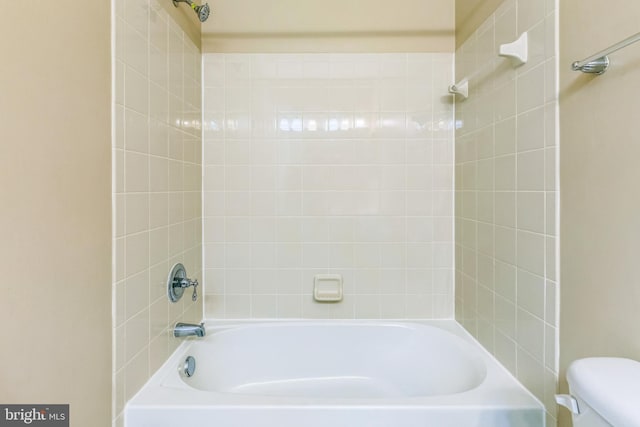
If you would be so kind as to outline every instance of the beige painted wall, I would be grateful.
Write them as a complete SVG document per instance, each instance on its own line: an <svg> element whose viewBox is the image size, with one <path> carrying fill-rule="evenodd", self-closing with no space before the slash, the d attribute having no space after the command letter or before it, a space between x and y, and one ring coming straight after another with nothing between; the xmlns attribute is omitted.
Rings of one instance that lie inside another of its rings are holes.
<svg viewBox="0 0 640 427"><path fill-rule="evenodd" d="M266 2L262 0L239 0L228 2L211 0L212 14L207 22L202 25L204 52L293 52L297 53L308 52L452 52L454 47L454 2L450 0L398 0L392 3L385 0L354 0L347 2L343 0L273 0Z"/></svg>
<svg viewBox="0 0 640 427"><path fill-rule="evenodd" d="M584 58L638 31L637 24L640 18L640 4L635 0L619 0L613 10L610 4L592 0L562 0L560 4L560 30L561 210L561 333L560 338L561 378L572 360L588 356L625 356L640 360L640 281L637 268L640 251L640 199L637 187L640 177L638 162L640 151L638 118L640 111L640 45L631 46L611 56L612 66L603 76L594 77L569 70L571 62ZM568 425L567 412L563 410L563 425ZM566 391L564 380L561 388Z"/></svg>
<svg viewBox="0 0 640 427"><path fill-rule="evenodd" d="M70 403L72 426L108 426L110 421L111 399L111 307L110 270L111 252L110 67L110 7L108 1L90 2L78 7L77 2L62 0L55 2L41 2L34 9L17 2L6 2L0 15L0 51L3 57L0 72L0 185L3 205L0 211L0 263L3 273L0 307L0 343L0 403Z"/></svg>

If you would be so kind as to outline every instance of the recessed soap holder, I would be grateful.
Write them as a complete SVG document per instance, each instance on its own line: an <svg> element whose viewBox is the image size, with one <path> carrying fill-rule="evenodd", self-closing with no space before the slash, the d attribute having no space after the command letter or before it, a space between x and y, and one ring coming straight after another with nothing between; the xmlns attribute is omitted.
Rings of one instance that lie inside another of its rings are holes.
<svg viewBox="0 0 640 427"><path fill-rule="evenodd" d="M314 276L314 300L320 302L340 302L343 298L343 279L341 275L337 274L319 274Z"/></svg>
<svg viewBox="0 0 640 427"><path fill-rule="evenodd" d="M197 293L197 287L199 284L197 280L190 280L187 276L186 268L180 263L176 263L169 273L167 283L168 297L171 302L176 302L180 300L183 295L185 288L193 286L192 301L196 301L198 296Z"/></svg>

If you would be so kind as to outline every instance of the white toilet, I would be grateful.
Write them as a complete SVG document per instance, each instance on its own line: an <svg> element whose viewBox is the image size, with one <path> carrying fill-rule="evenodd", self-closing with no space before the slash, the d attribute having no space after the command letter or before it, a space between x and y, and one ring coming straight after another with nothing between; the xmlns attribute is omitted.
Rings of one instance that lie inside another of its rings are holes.
<svg viewBox="0 0 640 427"><path fill-rule="evenodd" d="M574 361L567 370L567 379L570 390L570 395L556 395L556 403L571 409L574 427L640 427L640 362L622 358L597 357L581 359Z"/></svg>

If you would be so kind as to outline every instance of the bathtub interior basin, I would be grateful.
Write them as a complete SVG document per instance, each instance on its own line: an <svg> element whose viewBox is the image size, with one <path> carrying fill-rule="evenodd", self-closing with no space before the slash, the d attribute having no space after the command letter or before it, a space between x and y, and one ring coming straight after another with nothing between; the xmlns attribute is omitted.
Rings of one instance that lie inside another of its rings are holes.
<svg viewBox="0 0 640 427"><path fill-rule="evenodd" d="M529 392L454 320L398 322L374 321L302 321L208 321L206 338L185 340L160 369L125 406L125 427L301 427L485 427L544 427L544 409L540 402ZM190 378L181 373L188 355L196 359L196 370Z"/></svg>
<svg viewBox="0 0 640 427"><path fill-rule="evenodd" d="M379 398L442 395L462 392L477 387L486 377L486 368L476 349L461 339L435 327L413 324L315 324L289 323L235 328L214 334L207 340L194 343L189 354L197 360L197 373L191 377L181 377L186 384L200 390L251 395L324 398Z"/></svg>

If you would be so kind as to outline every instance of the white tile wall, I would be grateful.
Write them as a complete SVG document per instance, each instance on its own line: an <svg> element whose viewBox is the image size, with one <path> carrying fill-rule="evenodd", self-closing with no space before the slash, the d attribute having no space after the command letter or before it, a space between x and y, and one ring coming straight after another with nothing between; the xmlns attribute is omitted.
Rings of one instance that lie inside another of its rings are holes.
<svg viewBox="0 0 640 427"><path fill-rule="evenodd" d="M166 359L179 342L169 336L169 328L177 320L196 321L202 318L202 302L194 304L187 297L177 304L169 304L166 294L166 276L174 262L183 262L191 276L201 278L201 128L200 124L201 98L201 55L196 47L155 0L120 0L115 2L115 48L114 141L113 147L114 177L113 208L114 213L113 332L113 426L122 426L122 411L125 403Z"/></svg>
<svg viewBox="0 0 640 427"><path fill-rule="evenodd" d="M555 425L555 404L552 398L556 388L558 367L556 346L558 330L557 317L557 222L557 141L555 124L557 116L557 75L557 70L556 24L557 6L555 1L523 0L506 0L456 52L456 79L471 75L469 99L456 101L456 318L548 407L548 425ZM529 62L514 69L509 61L496 55L499 45L515 40L524 30L529 32Z"/></svg>
<svg viewBox="0 0 640 427"><path fill-rule="evenodd" d="M332 318L424 318L453 316L453 105L445 89L452 79L453 54L205 54L204 59L204 255L207 317L225 318ZM317 304L312 298L313 275L330 272L344 275L345 299L339 304Z"/></svg>

